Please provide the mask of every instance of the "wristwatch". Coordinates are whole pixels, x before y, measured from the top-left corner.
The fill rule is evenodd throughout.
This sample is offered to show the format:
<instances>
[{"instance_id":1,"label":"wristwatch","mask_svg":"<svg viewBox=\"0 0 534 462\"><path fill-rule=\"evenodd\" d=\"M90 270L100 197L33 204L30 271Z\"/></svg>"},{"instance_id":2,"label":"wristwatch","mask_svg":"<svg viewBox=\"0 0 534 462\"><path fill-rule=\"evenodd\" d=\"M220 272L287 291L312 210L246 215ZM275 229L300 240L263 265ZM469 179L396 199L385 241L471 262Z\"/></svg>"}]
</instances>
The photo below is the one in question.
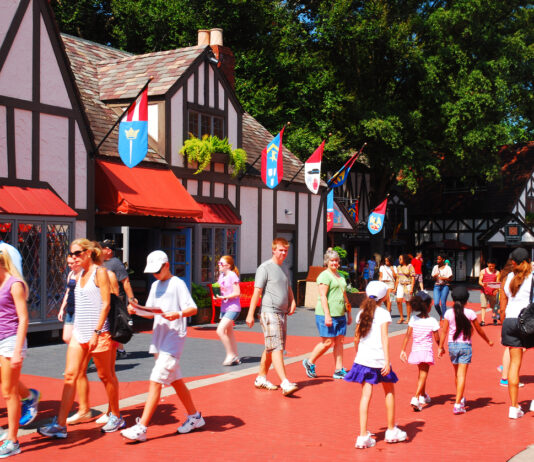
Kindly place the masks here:
<instances>
[{"instance_id":1,"label":"wristwatch","mask_svg":"<svg viewBox=\"0 0 534 462\"><path fill-rule=\"evenodd\" d=\"M96 329L93 331L98 335L100 335L102 332L101 328L100 330Z\"/></svg>"}]
</instances>

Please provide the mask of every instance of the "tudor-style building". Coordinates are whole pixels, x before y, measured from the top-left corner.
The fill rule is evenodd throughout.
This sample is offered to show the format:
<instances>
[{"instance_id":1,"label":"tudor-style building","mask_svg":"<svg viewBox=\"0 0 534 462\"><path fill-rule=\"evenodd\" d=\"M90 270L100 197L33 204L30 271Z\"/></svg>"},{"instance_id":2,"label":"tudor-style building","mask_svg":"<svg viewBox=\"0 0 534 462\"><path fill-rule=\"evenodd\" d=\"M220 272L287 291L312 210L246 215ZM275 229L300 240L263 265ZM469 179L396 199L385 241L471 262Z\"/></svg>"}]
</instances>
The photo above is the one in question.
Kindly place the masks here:
<instances>
[{"instance_id":1,"label":"tudor-style building","mask_svg":"<svg viewBox=\"0 0 534 462\"><path fill-rule=\"evenodd\" d=\"M64 290L66 261L69 243L74 237L87 235L94 227L93 163L86 154L93 149L91 136L79 96L48 1L44 0L3 0L0 5L0 238L19 248L23 258L23 271L30 288L29 300L30 330L48 328L57 324L57 314Z\"/></svg>"}]
</instances>

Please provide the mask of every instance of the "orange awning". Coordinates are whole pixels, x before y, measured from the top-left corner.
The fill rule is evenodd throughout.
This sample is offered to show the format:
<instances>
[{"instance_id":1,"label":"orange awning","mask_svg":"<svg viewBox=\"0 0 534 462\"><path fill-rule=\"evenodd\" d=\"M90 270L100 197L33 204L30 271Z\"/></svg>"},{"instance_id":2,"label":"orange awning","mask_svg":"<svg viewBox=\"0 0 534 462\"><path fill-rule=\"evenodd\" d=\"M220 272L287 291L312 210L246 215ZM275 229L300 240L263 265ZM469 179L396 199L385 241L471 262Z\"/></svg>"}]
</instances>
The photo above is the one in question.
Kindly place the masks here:
<instances>
[{"instance_id":1,"label":"orange awning","mask_svg":"<svg viewBox=\"0 0 534 462\"><path fill-rule=\"evenodd\" d=\"M98 159L96 163L95 182L96 203L99 213L114 213L121 214L184 218L193 217L202 217L203 212L199 205L187 191L172 171L164 169L141 167L129 168L122 164L114 163Z\"/></svg>"},{"instance_id":2,"label":"orange awning","mask_svg":"<svg viewBox=\"0 0 534 462\"><path fill-rule=\"evenodd\" d=\"M8 186L4 185L0 187L0 213L7 214L24 215L75 217L78 214L53 192L47 188L22 187L18 186Z\"/></svg>"},{"instance_id":3,"label":"orange awning","mask_svg":"<svg viewBox=\"0 0 534 462\"><path fill-rule=\"evenodd\" d=\"M198 223L227 224L240 225L241 221L229 206L225 204L221 204L199 203L200 207L202 208L203 212L202 218L196 218L194 221Z\"/></svg>"}]
</instances>

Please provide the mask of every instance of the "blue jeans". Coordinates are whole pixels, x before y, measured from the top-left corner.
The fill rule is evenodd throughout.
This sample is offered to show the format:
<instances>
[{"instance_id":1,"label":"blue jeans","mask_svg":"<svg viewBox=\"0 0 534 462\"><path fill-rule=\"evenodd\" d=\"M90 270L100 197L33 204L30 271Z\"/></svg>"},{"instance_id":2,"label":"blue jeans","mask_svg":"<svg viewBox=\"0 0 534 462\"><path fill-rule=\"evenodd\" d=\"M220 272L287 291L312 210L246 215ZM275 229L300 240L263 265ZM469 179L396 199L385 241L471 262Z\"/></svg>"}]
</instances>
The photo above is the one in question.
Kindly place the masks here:
<instances>
[{"instance_id":1,"label":"blue jeans","mask_svg":"<svg viewBox=\"0 0 534 462\"><path fill-rule=\"evenodd\" d=\"M441 285L435 284L433 291L434 303L436 310L442 319L447 308L446 303L449 292L450 289L448 285Z\"/></svg>"}]
</instances>

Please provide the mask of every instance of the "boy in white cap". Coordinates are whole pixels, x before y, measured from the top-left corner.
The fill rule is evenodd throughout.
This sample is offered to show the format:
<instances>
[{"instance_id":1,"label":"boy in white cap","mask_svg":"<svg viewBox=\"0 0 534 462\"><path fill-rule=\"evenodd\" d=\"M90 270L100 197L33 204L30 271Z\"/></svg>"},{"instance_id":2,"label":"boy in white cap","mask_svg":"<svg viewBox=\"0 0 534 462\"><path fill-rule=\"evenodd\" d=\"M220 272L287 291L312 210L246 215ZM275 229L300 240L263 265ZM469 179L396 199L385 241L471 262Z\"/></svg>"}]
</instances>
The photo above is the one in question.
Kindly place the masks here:
<instances>
[{"instance_id":1,"label":"boy in white cap","mask_svg":"<svg viewBox=\"0 0 534 462\"><path fill-rule=\"evenodd\" d=\"M129 312L148 318L154 317L153 336L149 351L155 355L156 362L151 374L148 396L141 418L135 419L137 424L120 432L126 439L141 441L146 441L147 427L160 399L162 385L172 385L188 414L186 422L177 429L178 433L187 433L205 425L205 421L195 407L190 393L182 378L179 361L185 343L186 331L186 317L196 315L197 307L193 300L185 283L171 273L167 255L162 251L158 250L149 254L144 272L153 274L157 280L153 283L147 300L147 307L143 307L132 301L128 308Z\"/></svg>"}]
</instances>

